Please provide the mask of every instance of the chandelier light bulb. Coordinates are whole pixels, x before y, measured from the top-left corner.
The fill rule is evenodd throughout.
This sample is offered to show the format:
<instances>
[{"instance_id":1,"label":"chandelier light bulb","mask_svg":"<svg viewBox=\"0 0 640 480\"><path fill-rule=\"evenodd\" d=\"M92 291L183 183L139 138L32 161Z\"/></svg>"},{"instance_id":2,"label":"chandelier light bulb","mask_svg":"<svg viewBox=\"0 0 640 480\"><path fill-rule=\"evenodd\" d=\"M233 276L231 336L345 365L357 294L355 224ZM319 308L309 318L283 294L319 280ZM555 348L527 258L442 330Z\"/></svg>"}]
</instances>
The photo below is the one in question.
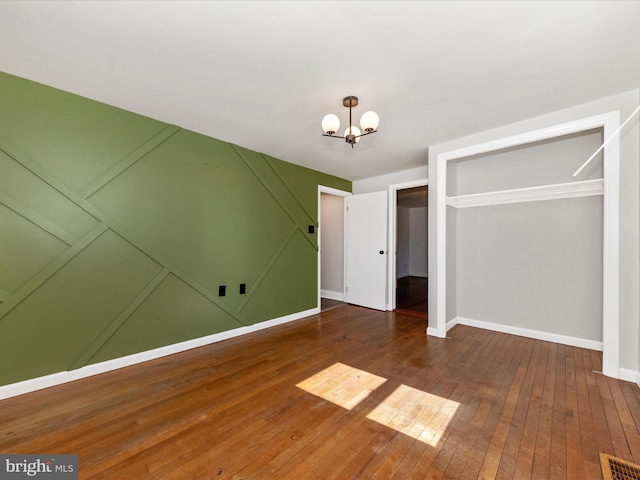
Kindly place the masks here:
<instances>
[{"instance_id":1,"label":"chandelier light bulb","mask_svg":"<svg viewBox=\"0 0 640 480\"><path fill-rule=\"evenodd\" d=\"M379 121L379 116L373 111L367 111L362 115L361 119L360 124L362 128L365 132L372 132L378 129Z\"/></svg>"},{"instance_id":2,"label":"chandelier light bulb","mask_svg":"<svg viewBox=\"0 0 640 480\"><path fill-rule=\"evenodd\" d=\"M355 137L355 143L357 143L360 139L361 132L359 128L355 126L350 126L352 127L347 127L345 130L344 137L346 138L350 135L356 136Z\"/></svg>"},{"instance_id":3,"label":"chandelier light bulb","mask_svg":"<svg viewBox=\"0 0 640 480\"><path fill-rule=\"evenodd\" d=\"M339 130L340 124L339 118L334 114L327 114L322 121L322 126L323 132L329 135L335 134Z\"/></svg>"}]
</instances>

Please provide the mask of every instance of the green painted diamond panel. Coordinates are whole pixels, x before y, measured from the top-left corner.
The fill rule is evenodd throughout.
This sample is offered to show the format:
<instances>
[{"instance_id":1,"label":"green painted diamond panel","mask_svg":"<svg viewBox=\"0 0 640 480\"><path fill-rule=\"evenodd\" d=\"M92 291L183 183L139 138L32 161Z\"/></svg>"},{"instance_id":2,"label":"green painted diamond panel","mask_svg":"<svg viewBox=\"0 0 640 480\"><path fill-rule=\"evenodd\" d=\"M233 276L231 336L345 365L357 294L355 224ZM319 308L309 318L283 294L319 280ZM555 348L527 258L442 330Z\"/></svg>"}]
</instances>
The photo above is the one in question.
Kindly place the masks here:
<instances>
[{"instance_id":1,"label":"green painted diamond panel","mask_svg":"<svg viewBox=\"0 0 640 480\"><path fill-rule=\"evenodd\" d=\"M243 326L210 301L174 275L169 275L103 346L89 362L94 363L131 354L236 328Z\"/></svg>"},{"instance_id":2,"label":"green painted diamond panel","mask_svg":"<svg viewBox=\"0 0 640 480\"><path fill-rule=\"evenodd\" d=\"M217 293L219 285L251 284L285 239L294 223L259 180L235 153L229 144L191 132L181 130L95 194L88 199L101 210L105 212L211 292ZM229 294L220 300L231 306L236 306L241 299L230 287Z\"/></svg>"},{"instance_id":3,"label":"green painted diamond panel","mask_svg":"<svg viewBox=\"0 0 640 480\"><path fill-rule=\"evenodd\" d=\"M67 186L78 191L165 128L166 124L110 106L33 82L29 82L0 72L0 91L11 92L11 95L0 95L0 135L58 178Z\"/></svg>"},{"instance_id":4,"label":"green painted diamond panel","mask_svg":"<svg viewBox=\"0 0 640 480\"><path fill-rule=\"evenodd\" d=\"M49 279L37 290L0 320L0 385L61 371L66 370L135 297L161 269L159 265L112 231L107 231Z\"/></svg>"},{"instance_id":5,"label":"green painted diamond panel","mask_svg":"<svg viewBox=\"0 0 640 480\"><path fill-rule=\"evenodd\" d=\"M313 215L316 215L317 209L317 185L322 185L336 189L350 192L352 187L349 181L286 162L266 155L275 170L286 184L290 187L296 198L304 207L309 212Z\"/></svg>"},{"instance_id":6,"label":"green painted diamond panel","mask_svg":"<svg viewBox=\"0 0 640 480\"><path fill-rule=\"evenodd\" d=\"M20 204L52 223L76 238L80 238L97 225L97 220L92 216L27 169L11 157L0 151L0 192L8 195Z\"/></svg>"},{"instance_id":7,"label":"green painted diamond panel","mask_svg":"<svg viewBox=\"0 0 640 480\"><path fill-rule=\"evenodd\" d=\"M13 293L69 247L66 244L28 220L0 203L0 289Z\"/></svg>"},{"instance_id":8,"label":"green painted diamond panel","mask_svg":"<svg viewBox=\"0 0 640 480\"><path fill-rule=\"evenodd\" d=\"M316 256L310 253L309 245L302 233L296 232L286 248L267 274L264 280L242 310L243 314L253 323L283 316L315 307L317 302L317 281ZM306 283L312 282L311 287ZM312 279L310 273L314 275Z\"/></svg>"}]
</instances>

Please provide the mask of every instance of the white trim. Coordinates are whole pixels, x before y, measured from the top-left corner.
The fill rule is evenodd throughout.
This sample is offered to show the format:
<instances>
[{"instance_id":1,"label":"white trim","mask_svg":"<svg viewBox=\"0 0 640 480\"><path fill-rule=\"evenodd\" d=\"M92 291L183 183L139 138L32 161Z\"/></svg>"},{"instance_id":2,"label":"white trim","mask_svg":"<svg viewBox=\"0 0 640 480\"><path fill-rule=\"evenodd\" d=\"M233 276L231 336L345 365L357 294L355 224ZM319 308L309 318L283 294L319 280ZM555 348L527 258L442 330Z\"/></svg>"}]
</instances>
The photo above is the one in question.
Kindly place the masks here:
<instances>
[{"instance_id":1,"label":"white trim","mask_svg":"<svg viewBox=\"0 0 640 480\"><path fill-rule=\"evenodd\" d=\"M436 156L436 237L435 258L437 275L436 280L436 295L435 316L436 327L427 331L437 331L436 336L442 337L446 335L446 246L447 237L446 208L447 162L453 160L503 149L597 128L603 128L604 138L609 138L620 125L620 111L618 110L557 125L441 153ZM615 378L619 377L620 320L619 315L619 221L620 171L620 137L618 136L604 148L603 161L604 165L603 238L603 374Z\"/></svg>"},{"instance_id":2,"label":"white trim","mask_svg":"<svg viewBox=\"0 0 640 480\"><path fill-rule=\"evenodd\" d=\"M436 164L437 168L436 179L436 193L435 197L436 225L435 265L436 271L436 284L435 286L436 306L430 305L429 310L435 309L435 315L429 314L430 319L435 317L435 327L431 327L432 334L441 338L446 338L446 260L447 252L446 229L447 222L446 217L446 192L447 178L446 159L442 154L437 156ZM429 258L428 262L430 266L433 265L433 258Z\"/></svg>"},{"instance_id":3,"label":"white trim","mask_svg":"<svg viewBox=\"0 0 640 480\"><path fill-rule=\"evenodd\" d=\"M432 336L439 337L437 330L433 327L427 327L426 332L427 335ZM444 338L443 336L442 338Z\"/></svg>"},{"instance_id":4,"label":"white trim","mask_svg":"<svg viewBox=\"0 0 640 480\"><path fill-rule=\"evenodd\" d=\"M80 379L134 365L170 355L243 335L304 318L319 313L319 307L292 314L247 326L154 349L86 366L75 370L60 372L7 385L0 387L0 400L16 396Z\"/></svg>"},{"instance_id":5,"label":"white trim","mask_svg":"<svg viewBox=\"0 0 640 480\"><path fill-rule=\"evenodd\" d=\"M388 188L388 229L388 266L387 270L388 274L387 284L388 288L387 297L387 310L394 310L397 304L396 291L396 254L397 210L396 194L398 190L424 186L428 186L428 179L419 179L415 180L391 185Z\"/></svg>"},{"instance_id":6,"label":"white trim","mask_svg":"<svg viewBox=\"0 0 640 480\"><path fill-rule=\"evenodd\" d=\"M447 322L446 329L447 327L447 331L458 324L459 323L460 317L455 317Z\"/></svg>"},{"instance_id":7,"label":"white trim","mask_svg":"<svg viewBox=\"0 0 640 480\"><path fill-rule=\"evenodd\" d=\"M640 378L640 373L636 371L628 369L623 368L619 368L619 379L622 380L635 383L639 383L638 382Z\"/></svg>"},{"instance_id":8,"label":"white trim","mask_svg":"<svg viewBox=\"0 0 640 480\"><path fill-rule=\"evenodd\" d=\"M503 149L527 144L589 130L603 127L615 118L619 125L619 111L614 111L577 120L554 126L548 127L511 136L442 153L438 155L438 158L445 161L449 161Z\"/></svg>"},{"instance_id":9,"label":"white trim","mask_svg":"<svg viewBox=\"0 0 640 480\"><path fill-rule=\"evenodd\" d=\"M321 290L321 298L323 298L335 300L344 301L345 297L344 292L340 292L325 290Z\"/></svg>"},{"instance_id":10,"label":"white trim","mask_svg":"<svg viewBox=\"0 0 640 480\"><path fill-rule=\"evenodd\" d=\"M604 194L604 183L603 179L596 179L584 181L530 187L498 191L487 192L446 197L447 205L457 208L484 206L561 199L600 195Z\"/></svg>"},{"instance_id":11,"label":"white trim","mask_svg":"<svg viewBox=\"0 0 640 480\"><path fill-rule=\"evenodd\" d=\"M322 292L321 289L321 235L320 228L323 228L320 224L321 214L321 197L322 193L343 197L347 197L352 195L352 193L321 185L318 185L317 204L317 217L316 221L319 226L317 229L317 272L317 308L319 309L321 305ZM345 263L343 260L343 285L346 280ZM343 237L344 244L343 249L346 255L346 228ZM346 215L343 214L345 226L346 224ZM343 296L342 300L344 301L344 291Z\"/></svg>"},{"instance_id":12,"label":"white trim","mask_svg":"<svg viewBox=\"0 0 640 480\"><path fill-rule=\"evenodd\" d=\"M607 376L618 378L620 365L620 290L619 286L620 258L620 234L619 229L620 207L620 136L616 136L603 150L604 183L603 214L603 360L602 372ZM604 138L609 138L620 125L620 111L610 113L611 118L604 125Z\"/></svg>"},{"instance_id":13,"label":"white trim","mask_svg":"<svg viewBox=\"0 0 640 480\"><path fill-rule=\"evenodd\" d=\"M489 322L461 317L457 317L448 323L464 325L477 328L530 338L572 346L598 351L602 351L603 346L603 342L564 335L508 325Z\"/></svg>"},{"instance_id":14,"label":"white trim","mask_svg":"<svg viewBox=\"0 0 640 480\"><path fill-rule=\"evenodd\" d=\"M319 194L320 193L324 193L342 197L351 196L352 194L353 193L349 192L321 185L318 185Z\"/></svg>"}]
</instances>

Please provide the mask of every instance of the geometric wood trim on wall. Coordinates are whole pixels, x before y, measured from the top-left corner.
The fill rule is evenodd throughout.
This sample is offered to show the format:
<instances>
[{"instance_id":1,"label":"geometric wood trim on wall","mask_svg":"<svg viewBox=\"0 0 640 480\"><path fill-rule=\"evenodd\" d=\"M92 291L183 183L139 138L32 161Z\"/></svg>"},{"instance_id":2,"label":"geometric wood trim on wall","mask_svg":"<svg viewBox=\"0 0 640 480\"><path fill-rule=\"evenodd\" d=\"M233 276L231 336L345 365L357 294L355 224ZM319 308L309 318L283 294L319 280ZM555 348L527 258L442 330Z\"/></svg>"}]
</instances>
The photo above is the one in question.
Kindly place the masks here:
<instances>
[{"instance_id":1,"label":"geometric wood trim on wall","mask_svg":"<svg viewBox=\"0 0 640 480\"><path fill-rule=\"evenodd\" d=\"M275 184L266 179L265 172L263 174L254 163L250 162L245 153L238 147L232 144L232 147L236 153L264 186L268 190L271 195L303 234L306 232L306 224L300 221L293 213L290 208L275 188ZM286 190L295 201L301 208L304 208L299 200L293 194L285 182L278 175L278 179L287 188ZM267 156L261 155L262 160L268 165L272 166L266 157ZM317 245L310 238L305 235L305 236L313 246L317 249ZM272 172L277 175L276 170L272 168Z\"/></svg>"},{"instance_id":2,"label":"geometric wood trim on wall","mask_svg":"<svg viewBox=\"0 0 640 480\"><path fill-rule=\"evenodd\" d=\"M347 181L294 166L281 171L271 157L189 131L0 73L0 103L11 116L11 124L0 123L0 204L16 214L27 230L8 232L18 249L22 240L15 235L49 235L61 242L37 267L13 292L0 286L0 366L5 356L11 356L11 372L0 367L0 385L70 369L80 368L94 361L176 343L194 335L206 335L276 318L315 307L317 291L317 239L306 227L317 224L312 205L306 205L297 193L312 184L314 196L319 182L343 190L351 190ZM21 363L22 332L31 321L22 313L39 304L42 331L55 331L58 314L48 291L56 291L71 272L81 272L104 291L92 291L98 300L117 293L119 305L109 305L114 315L96 322L86 310L76 314L73 305L66 305L67 317L59 322L71 331L55 332L62 338L82 332L82 345L35 351ZM123 252L148 270L153 265L154 272L128 271L126 265L103 258L101 271L93 271L89 261L98 251L116 255ZM46 134L31 143L33 125ZM54 142L55 162L48 163L49 141ZM49 99L56 105L60 117L51 117ZM98 140L89 142L74 132L79 130ZM11 170L14 184L8 184L3 169ZM227 285L227 296L218 296L218 285ZM43 100L42 119L33 98ZM239 295L238 284L246 284L246 293ZM163 313L175 307L175 318ZM187 304L170 306L167 299ZM73 116L65 116L67 103ZM304 188L296 181L305 177ZM22 101L30 102L28 108L22 108ZM0 262L4 250L0 244ZM136 347L136 334L141 340Z\"/></svg>"}]
</instances>

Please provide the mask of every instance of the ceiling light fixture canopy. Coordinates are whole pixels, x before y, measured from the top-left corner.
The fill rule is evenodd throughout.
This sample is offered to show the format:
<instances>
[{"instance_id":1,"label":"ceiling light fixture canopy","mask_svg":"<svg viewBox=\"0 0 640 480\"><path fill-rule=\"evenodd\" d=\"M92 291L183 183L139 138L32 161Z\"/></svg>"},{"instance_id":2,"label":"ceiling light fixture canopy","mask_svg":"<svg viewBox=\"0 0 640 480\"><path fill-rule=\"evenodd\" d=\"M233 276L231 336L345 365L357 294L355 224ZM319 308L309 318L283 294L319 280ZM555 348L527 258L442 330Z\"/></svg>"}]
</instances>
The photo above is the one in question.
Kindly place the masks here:
<instances>
[{"instance_id":1,"label":"ceiling light fixture canopy","mask_svg":"<svg viewBox=\"0 0 640 480\"><path fill-rule=\"evenodd\" d=\"M350 144L352 148L359 141L360 137L374 133L376 133L379 123L379 117L374 111L367 111L362 115L360 123L363 132L357 127L352 125L352 108L358 105L358 98L355 96L348 96L343 99L343 106L349 108L349 126L345 129L344 136L336 135L340 127L340 122L338 117L333 114L327 114L322 121L323 136L345 139L346 143Z\"/></svg>"}]
</instances>

